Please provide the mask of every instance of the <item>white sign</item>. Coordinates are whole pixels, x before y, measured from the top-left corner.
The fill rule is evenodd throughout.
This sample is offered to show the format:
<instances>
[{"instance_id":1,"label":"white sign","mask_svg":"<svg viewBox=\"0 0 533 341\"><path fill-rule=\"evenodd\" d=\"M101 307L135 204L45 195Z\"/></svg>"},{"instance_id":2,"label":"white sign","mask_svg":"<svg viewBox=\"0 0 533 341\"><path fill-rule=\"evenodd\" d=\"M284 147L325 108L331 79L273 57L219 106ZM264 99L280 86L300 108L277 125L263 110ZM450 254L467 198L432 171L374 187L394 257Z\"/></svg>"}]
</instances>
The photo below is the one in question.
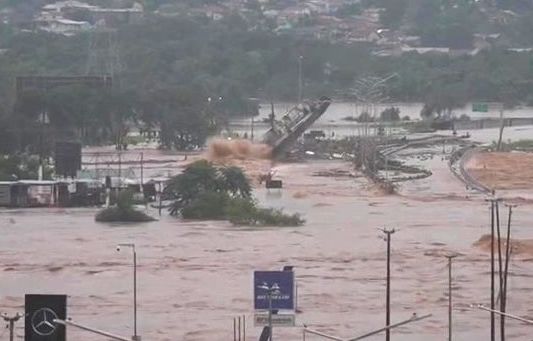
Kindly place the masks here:
<instances>
[{"instance_id":1,"label":"white sign","mask_svg":"<svg viewBox=\"0 0 533 341\"><path fill-rule=\"evenodd\" d=\"M281 327L291 327L295 326L295 314L272 314L272 326ZM256 313L254 316L254 326L259 327L268 326L268 313Z\"/></svg>"}]
</instances>

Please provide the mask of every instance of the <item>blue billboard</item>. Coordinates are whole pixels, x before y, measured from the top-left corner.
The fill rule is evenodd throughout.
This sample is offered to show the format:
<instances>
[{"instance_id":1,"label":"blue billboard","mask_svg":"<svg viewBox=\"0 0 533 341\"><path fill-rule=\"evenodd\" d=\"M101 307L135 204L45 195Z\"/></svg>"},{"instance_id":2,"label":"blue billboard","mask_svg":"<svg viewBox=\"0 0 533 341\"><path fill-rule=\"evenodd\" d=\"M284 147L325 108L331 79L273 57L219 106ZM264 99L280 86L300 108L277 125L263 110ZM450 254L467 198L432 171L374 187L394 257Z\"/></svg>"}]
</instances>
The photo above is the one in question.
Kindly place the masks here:
<instances>
[{"instance_id":1,"label":"blue billboard","mask_svg":"<svg viewBox=\"0 0 533 341\"><path fill-rule=\"evenodd\" d=\"M278 293L272 295L272 308L278 310L294 310L294 296L295 291L294 280L294 272L290 271L254 271L254 306L255 310L266 310L269 308L268 291L263 287L278 287Z\"/></svg>"}]
</instances>

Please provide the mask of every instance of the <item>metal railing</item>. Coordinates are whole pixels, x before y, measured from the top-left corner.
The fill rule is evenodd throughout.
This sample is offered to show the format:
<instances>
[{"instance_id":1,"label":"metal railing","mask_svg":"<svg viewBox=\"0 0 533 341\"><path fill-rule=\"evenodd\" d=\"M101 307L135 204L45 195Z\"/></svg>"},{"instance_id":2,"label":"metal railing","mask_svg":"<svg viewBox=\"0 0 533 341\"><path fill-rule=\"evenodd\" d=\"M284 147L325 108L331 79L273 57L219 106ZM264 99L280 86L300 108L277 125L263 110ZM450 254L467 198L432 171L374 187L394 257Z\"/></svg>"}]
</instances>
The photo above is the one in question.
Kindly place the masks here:
<instances>
[{"instance_id":1,"label":"metal railing","mask_svg":"<svg viewBox=\"0 0 533 341\"><path fill-rule=\"evenodd\" d=\"M234 341L246 341L246 317L247 316L243 315L242 316L234 317L233 322L233 331Z\"/></svg>"},{"instance_id":2,"label":"metal railing","mask_svg":"<svg viewBox=\"0 0 533 341\"><path fill-rule=\"evenodd\" d=\"M120 341L131 341L131 339L100 330L82 325L78 323L68 320L54 319L53 321L54 323L61 324L67 326L73 326L83 330L109 338Z\"/></svg>"},{"instance_id":3,"label":"metal railing","mask_svg":"<svg viewBox=\"0 0 533 341\"><path fill-rule=\"evenodd\" d=\"M484 306L484 305L479 304L477 305L471 305L472 308L477 308L488 312L492 312L499 315L502 315L511 319L513 319L524 323L529 325L533 325L533 320L525 319L525 318L514 315L496 310L494 310Z\"/></svg>"},{"instance_id":4,"label":"metal railing","mask_svg":"<svg viewBox=\"0 0 533 341\"><path fill-rule=\"evenodd\" d=\"M390 330L410 323L419 321L428 318L432 316L432 314L422 315L424 316L418 316L414 313L410 318L405 320L379 329L362 335L346 339L331 335L318 331L311 329L304 325L303 334L303 341L307 340L305 335L310 334L322 337L328 340L339 341L358 341L383 332L387 330Z\"/></svg>"}]
</instances>

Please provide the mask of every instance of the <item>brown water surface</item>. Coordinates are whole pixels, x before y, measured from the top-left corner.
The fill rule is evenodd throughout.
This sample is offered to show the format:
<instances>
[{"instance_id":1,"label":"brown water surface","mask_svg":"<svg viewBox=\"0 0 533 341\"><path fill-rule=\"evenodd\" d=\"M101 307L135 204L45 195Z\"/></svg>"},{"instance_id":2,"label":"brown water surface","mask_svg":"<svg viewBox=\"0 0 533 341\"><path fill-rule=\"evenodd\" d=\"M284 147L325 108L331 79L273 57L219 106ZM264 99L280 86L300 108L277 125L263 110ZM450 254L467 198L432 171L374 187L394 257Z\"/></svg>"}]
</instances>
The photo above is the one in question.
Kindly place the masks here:
<instances>
[{"instance_id":1,"label":"brown water surface","mask_svg":"<svg viewBox=\"0 0 533 341\"><path fill-rule=\"evenodd\" d=\"M392 322L406 319L413 313L434 315L430 319L395 330L392 339L410 341L443 340L447 332L447 270L444 255L450 252L461 252L454 265L454 305L455 333L457 340L488 340L489 315L484 312L467 308L472 303L487 303L489 299L489 270L488 253L472 245L489 231L487 205L481 197L466 192L463 185L446 171L446 160L434 159L426 162L435 169L434 177L403 185L398 195L382 196L362 177L350 177L331 170L351 170L347 163L326 161L276 165L275 172L286 184L281 192L258 189L255 194L263 205L283 208L290 212L301 212L307 221L305 226L294 228L256 228L234 227L224 222L187 222L164 216L157 222L138 225L110 225L93 222L96 209L64 209L0 210L0 310L9 312L22 311L24 293L65 293L69 295L68 315L76 321L123 335L132 335L131 255L126 249L117 254L114 246L119 242L135 242L138 250L139 276L139 328L144 340L160 341L169 340L232 340L232 317L247 314L249 340L257 339L261 329L252 327L252 271L278 269L288 264L295 266L301 313L297 317L297 325L305 323L313 328L345 337L358 335L384 326L385 286L385 245L378 228L398 228L392 240ZM533 317L532 261L518 255L511 259L508 310L517 315ZM517 239L531 239L530 225L533 218L532 206L524 205L515 210L513 236ZM509 340L525 340L533 334L533 329L515 322L508 321ZM301 328L275 329L277 340L301 340ZM72 340L97 341L103 338L69 328L68 334ZM22 323L18 323L17 334L23 335ZM382 335L367 340L382 340Z\"/></svg>"}]
</instances>

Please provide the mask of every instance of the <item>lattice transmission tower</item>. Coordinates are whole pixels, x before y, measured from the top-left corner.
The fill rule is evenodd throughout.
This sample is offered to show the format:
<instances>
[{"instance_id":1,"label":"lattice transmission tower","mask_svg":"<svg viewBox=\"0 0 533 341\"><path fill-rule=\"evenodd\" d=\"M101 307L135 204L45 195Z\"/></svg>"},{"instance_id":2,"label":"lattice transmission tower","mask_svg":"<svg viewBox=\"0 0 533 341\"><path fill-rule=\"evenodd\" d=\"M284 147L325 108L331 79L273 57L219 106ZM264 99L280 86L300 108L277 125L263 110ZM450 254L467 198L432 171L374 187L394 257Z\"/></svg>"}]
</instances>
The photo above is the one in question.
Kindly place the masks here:
<instances>
[{"instance_id":1,"label":"lattice transmission tower","mask_svg":"<svg viewBox=\"0 0 533 341\"><path fill-rule=\"evenodd\" d=\"M98 76L107 75L112 76L113 84L120 87L120 76L122 71L122 67L119 50L117 32L115 29L101 28L96 28L89 33L89 39L88 56L85 73L89 76Z\"/></svg>"}]
</instances>

